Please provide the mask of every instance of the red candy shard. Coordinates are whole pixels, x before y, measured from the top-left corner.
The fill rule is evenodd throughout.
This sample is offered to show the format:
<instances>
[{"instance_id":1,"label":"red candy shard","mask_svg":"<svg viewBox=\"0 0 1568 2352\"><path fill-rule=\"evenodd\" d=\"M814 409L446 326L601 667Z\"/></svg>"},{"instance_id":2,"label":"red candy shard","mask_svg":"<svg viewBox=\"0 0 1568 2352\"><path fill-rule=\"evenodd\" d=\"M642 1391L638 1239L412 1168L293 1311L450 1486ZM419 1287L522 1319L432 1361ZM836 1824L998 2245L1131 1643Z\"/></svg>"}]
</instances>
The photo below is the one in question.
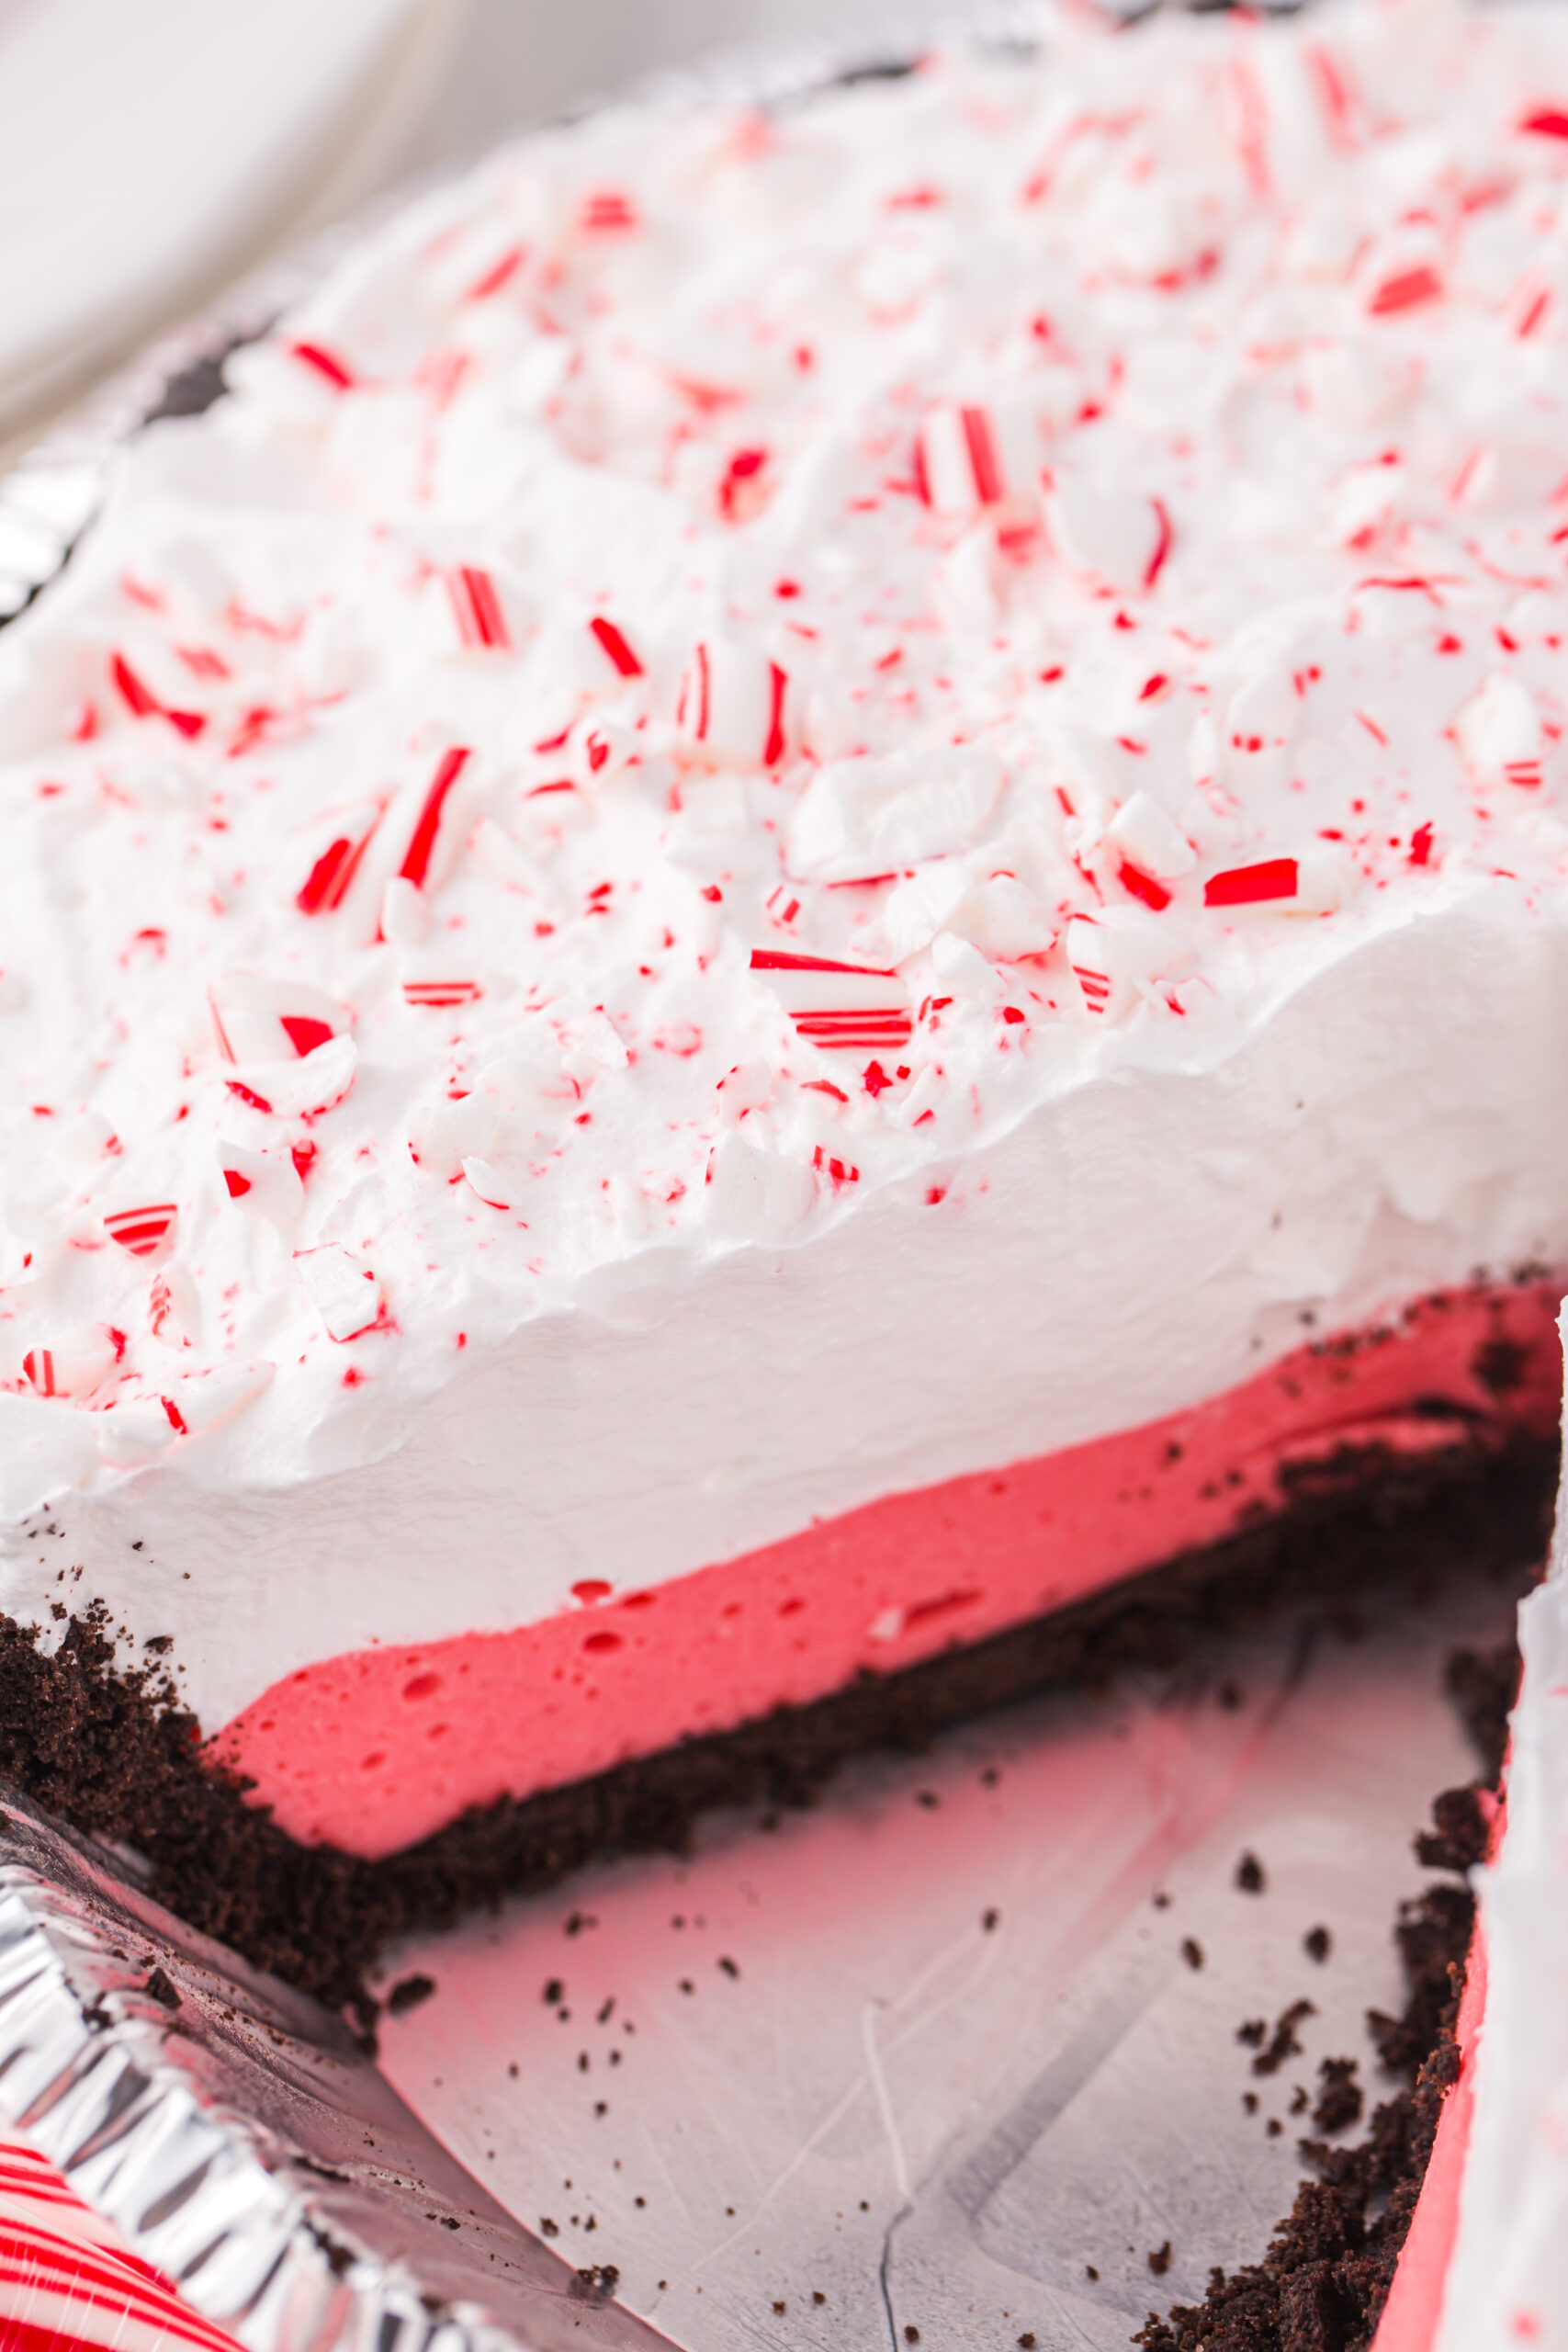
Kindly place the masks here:
<instances>
[{"instance_id":1,"label":"red candy shard","mask_svg":"<svg viewBox=\"0 0 1568 2352\"><path fill-rule=\"evenodd\" d=\"M1204 904L1211 907L1236 906L1295 898L1299 887L1297 861L1292 857L1281 857L1242 867L1224 870L1211 876L1204 886Z\"/></svg>"},{"instance_id":2,"label":"red candy shard","mask_svg":"<svg viewBox=\"0 0 1568 2352\"><path fill-rule=\"evenodd\" d=\"M775 663L770 663L771 695L769 727L762 754L764 764L772 765L782 758L784 747L784 707L787 680L784 672Z\"/></svg>"},{"instance_id":3,"label":"red candy shard","mask_svg":"<svg viewBox=\"0 0 1568 2352\"><path fill-rule=\"evenodd\" d=\"M959 412L961 425L974 479L976 495L983 506L998 503L1004 494L1004 483L989 418L984 409L964 405Z\"/></svg>"},{"instance_id":4,"label":"red candy shard","mask_svg":"<svg viewBox=\"0 0 1568 2352\"><path fill-rule=\"evenodd\" d=\"M428 873L443 805L470 757L469 749L458 746L448 750L443 756L430 787L399 872L401 878L407 878L422 888Z\"/></svg>"},{"instance_id":5,"label":"red candy shard","mask_svg":"<svg viewBox=\"0 0 1568 2352\"><path fill-rule=\"evenodd\" d=\"M1173 528L1168 513L1162 501L1156 498L1151 500L1156 522L1156 534L1155 545L1145 568L1143 584L1146 590L1154 587L1168 559L1173 543Z\"/></svg>"},{"instance_id":6,"label":"red candy shard","mask_svg":"<svg viewBox=\"0 0 1568 2352\"><path fill-rule=\"evenodd\" d=\"M1156 911L1161 910L1170 903L1172 893L1162 883L1124 860L1119 868L1119 879L1130 893Z\"/></svg>"},{"instance_id":7,"label":"red candy shard","mask_svg":"<svg viewBox=\"0 0 1568 2352\"><path fill-rule=\"evenodd\" d=\"M290 355L321 376L337 390L344 390L354 388L355 378L344 363L323 346L309 341L297 341L290 345Z\"/></svg>"},{"instance_id":8,"label":"red candy shard","mask_svg":"<svg viewBox=\"0 0 1568 2352\"><path fill-rule=\"evenodd\" d=\"M160 714L161 706L155 697L121 655L117 652L112 656L110 665L111 675L118 690L134 716L141 717Z\"/></svg>"},{"instance_id":9,"label":"red candy shard","mask_svg":"<svg viewBox=\"0 0 1568 2352\"><path fill-rule=\"evenodd\" d=\"M1568 107L1543 107L1534 110L1521 119L1518 127L1522 132L1568 141Z\"/></svg>"},{"instance_id":10,"label":"red candy shard","mask_svg":"<svg viewBox=\"0 0 1568 2352\"><path fill-rule=\"evenodd\" d=\"M356 843L345 835L336 839L320 854L297 897L296 905L307 915L336 909L345 896L368 835Z\"/></svg>"},{"instance_id":11,"label":"red candy shard","mask_svg":"<svg viewBox=\"0 0 1568 2352\"><path fill-rule=\"evenodd\" d=\"M589 623L590 629L618 674L628 678L644 674L644 666L617 626L604 616L596 616Z\"/></svg>"},{"instance_id":12,"label":"red candy shard","mask_svg":"<svg viewBox=\"0 0 1568 2352\"><path fill-rule=\"evenodd\" d=\"M199 714L173 709L162 704L121 654L116 652L111 657L110 671L115 685L134 717L161 717L189 740L203 732L207 720Z\"/></svg>"},{"instance_id":13,"label":"red candy shard","mask_svg":"<svg viewBox=\"0 0 1568 2352\"><path fill-rule=\"evenodd\" d=\"M1393 315L1442 297L1442 280L1437 269L1429 264L1421 264L1391 276L1375 288L1369 305L1371 314L1376 316Z\"/></svg>"},{"instance_id":14,"label":"red candy shard","mask_svg":"<svg viewBox=\"0 0 1568 2352\"><path fill-rule=\"evenodd\" d=\"M1411 837L1409 861L1411 865L1418 867L1427 865L1430 860L1434 839L1434 828L1430 822L1426 822L1415 829Z\"/></svg>"},{"instance_id":15,"label":"red candy shard","mask_svg":"<svg viewBox=\"0 0 1568 2352\"><path fill-rule=\"evenodd\" d=\"M621 191L612 189L592 192L584 199L580 215L580 224L584 230L594 232L613 232L635 230L638 225L638 216L632 199Z\"/></svg>"},{"instance_id":16,"label":"red candy shard","mask_svg":"<svg viewBox=\"0 0 1568 2352\"><path fill-rule=\"evenodd\" d=\"M310 1016L283 1014L279 1016L279 1024L285 1032L298 1057L302 1058L321 1045L329 1042L335 1033L329 1023Z\"/></svg>"},{"instance_id":17,"label":"red candy shard","mask_svg":"<svg viewBox=\"0 0 1568 2352\"><path fill-rule=\"evenodd\" d=\"M507 251L468 288L465 300L474 301L487 300L502 289L526 260L526 247L515 246Z\"/></svg>"}]
</instances>

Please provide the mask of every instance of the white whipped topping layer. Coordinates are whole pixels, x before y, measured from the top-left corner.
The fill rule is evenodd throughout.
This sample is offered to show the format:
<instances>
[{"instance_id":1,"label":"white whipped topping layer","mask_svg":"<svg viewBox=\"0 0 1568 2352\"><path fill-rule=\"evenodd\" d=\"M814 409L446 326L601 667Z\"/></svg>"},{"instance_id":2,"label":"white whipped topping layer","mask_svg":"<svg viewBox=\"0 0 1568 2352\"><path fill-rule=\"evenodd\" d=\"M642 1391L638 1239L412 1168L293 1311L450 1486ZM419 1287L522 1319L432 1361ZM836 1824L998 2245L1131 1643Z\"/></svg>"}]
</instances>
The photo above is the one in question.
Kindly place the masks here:
<instances>
[{"instance_id":1,"label":"white whipped topping layer","mask_svg":"<svg viewBox=\"0 0 1568 2352\"><path fill-rule=\"evenodd\" d=\"M1456 2236L1434 2352L1509 2352L1524 2343L1551 2352L1568 2346L1568 1516L1560 1498L1550 1576L1520 1606L1523 1679L1511 1723L1506 1830L1496 1860L1476 1874L1487 1965L1487 1996L1475 2062L1475 2104Z\"/></svg>"},{"instance_id":2,"label":"white whipped topping layer","mask_svg":"<svg viewBox=\"0 0 1568 2352\"><path fill-rule=\"evenodd\" d=\"M0 644L0 1482L5 1607L36 1609L65 1556L137 1623L175 1633L200 1712L215 1722L303 1657L535 1617L585 1575L642 1583L744 1551L876 1495L1127 1426L1247 1376L1319 1322L1352 1322L1426 1286L1568 1251L1568 1109L1559 1081L1568 866L1568 20L1404 2L1272 25L1172 17L1122 35L1056 22L1037 62L955 60L784 111L613 116L527 143L402 216L230 373L235 390L205 417L143 433L70 570Z\"/></svg>"}]
</instances>

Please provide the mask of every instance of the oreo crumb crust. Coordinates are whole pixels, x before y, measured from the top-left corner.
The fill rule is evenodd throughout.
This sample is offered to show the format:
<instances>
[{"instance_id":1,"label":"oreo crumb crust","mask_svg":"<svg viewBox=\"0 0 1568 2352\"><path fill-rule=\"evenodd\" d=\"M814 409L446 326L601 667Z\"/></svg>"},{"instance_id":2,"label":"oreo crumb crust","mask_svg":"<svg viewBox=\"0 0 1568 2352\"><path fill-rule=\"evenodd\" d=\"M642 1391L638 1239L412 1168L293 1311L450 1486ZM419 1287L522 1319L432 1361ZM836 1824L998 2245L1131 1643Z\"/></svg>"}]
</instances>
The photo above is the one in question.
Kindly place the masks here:
<instances>
[{"instance_id":1,"label":"oreo crumb crust","mask_svg":"<svg viewBox=\"0 0 1568 2352\"><path fill-rule=\"evenodd\" d=\"M1536 1571L1545 1552L1558 1466L1555 1445L1523 1442L1498 1452L1461 1446L1415 1463L1360 1448L1297 1482L1280 1515L1066 1609L887 1676L870 1675L826 1699L631 1761L583 1782L469 1811L427 1840L375 1862L291 1840L235 1780L203 1760L196 1721L181 1705L164 1666L118 1667L104 1611L73 1617L52 1653L40 1648L36 1630L0 1617L0 1775L80 1831L134 1848L151 1865L147 1892L193 1926L333 2007L350 2010L369 2042L379 2009L366 1983L380 1954L404 1935L440 1928L512 1894L543 1892L599 1856L685 1850L699 1817L714 1808L809 1806L847 1758L876 1748L919 1753L945 1727L1055 1688L1106 1689L1123 1670L1170 1670L1200 1638L1259 1626L1283 1607L1309 1604L1332 1613L1371 1589L1418 1597L1452 1570L1505 1583ZM1486 1709L1512 1695L1495 1659L1454 1669L1461 1707L1501 1754Z\"/></svg>"},{"instance_id":2,"label":"oreo crumb crust","mask_svg":"<svg viewBox=\"0 0 1568 2352\"><path fill-rule=\"evenodd\" d=\"M1427 2171L1444 2098L1461 2070L1454 2031L1474 1926L1475 1900L1463 1881L1437 1885L1402 1905L1394 1932L1408 1994L1399 2018L1371 2011L1367 2022L1382 2064L1402 2083L1393 2098L1375 2108L1365 2140L1352 2147L1332 2148L1324 2138L1299 2143L1301 2156L1314 2168L1261 2261L1230 2275L1214 2267L1204 2301L1150 2317L1131 2341L1149 2352L1367 2352L1373 2340ZM1432 1804L1434 1829L1416 1834L1414 1851L1426 1865L1461 1874L1485 1855L1489 1823L1481 1786L1496 1787L1520 1665L1516 1648L1458 1654L1450 1661L1446 1681L1487 1769L1485 1783L1442 1792ZM1359 2119L1362 2100L1352 2059L1325 2059L1320 2066L1322 2091L1311 2119L1320 2134L1342 2131Z\"/></svg>"}]
</instances>

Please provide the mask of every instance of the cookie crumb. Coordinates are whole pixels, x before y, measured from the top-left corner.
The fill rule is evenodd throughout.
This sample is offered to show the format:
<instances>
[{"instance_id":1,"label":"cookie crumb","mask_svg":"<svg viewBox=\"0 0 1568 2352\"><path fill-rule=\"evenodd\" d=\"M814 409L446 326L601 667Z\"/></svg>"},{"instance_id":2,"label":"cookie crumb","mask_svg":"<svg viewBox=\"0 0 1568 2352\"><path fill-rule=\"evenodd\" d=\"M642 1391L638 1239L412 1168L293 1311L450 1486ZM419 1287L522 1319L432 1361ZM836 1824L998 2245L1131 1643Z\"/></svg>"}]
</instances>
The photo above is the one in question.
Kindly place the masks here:
<instances>
[{"instance_id":1,"label":"cookie crumb","mask_svg":"<svg viewBox=\"0 0 1568 2352\"><path fill-rule=\"evenodd\" d=\"M433 1996L436 1989L435 1981L426 1974L415 1973L401 1980L393 1985L387 1997L386 2007L392 2017L400 2017L408 2013Z\"/></svg>"}]
</instances>

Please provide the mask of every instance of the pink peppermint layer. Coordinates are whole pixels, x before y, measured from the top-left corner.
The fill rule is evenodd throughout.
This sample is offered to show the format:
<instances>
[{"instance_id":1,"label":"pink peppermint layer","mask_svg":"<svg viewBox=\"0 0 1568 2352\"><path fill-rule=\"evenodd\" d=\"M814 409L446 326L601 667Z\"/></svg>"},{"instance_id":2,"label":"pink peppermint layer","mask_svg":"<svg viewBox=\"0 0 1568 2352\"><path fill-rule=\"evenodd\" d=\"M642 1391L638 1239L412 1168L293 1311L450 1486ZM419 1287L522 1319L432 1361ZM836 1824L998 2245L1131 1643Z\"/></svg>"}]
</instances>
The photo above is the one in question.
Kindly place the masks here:
<instances>
[{"instance_id":1,"label":"pink peppermint layer","mask_svg":"<svg viewBox=\"0 0 1568 2352\"><path fill-rule=\"evenodd\" d=\"M1266 1373L1198 1407L1081 1445L883 1498L758 1551L660 1585L617 1593L601 1580L582 1581L573 1608L510 1632L361 1650L301 1668L261 1694L213 1742L293 1837L377 1858L427 1836L467 1806L570 1783L697 1733L717 1732L835 1691L863 1672L886 1673L1038 1616L1272 1517L1316 1468L1374 1478L1391 1461L1551 1434L1562 1385L1552 1283L1427 1297L1388 1326L1296 1350Z\"/></svg>"}]
</instances>

